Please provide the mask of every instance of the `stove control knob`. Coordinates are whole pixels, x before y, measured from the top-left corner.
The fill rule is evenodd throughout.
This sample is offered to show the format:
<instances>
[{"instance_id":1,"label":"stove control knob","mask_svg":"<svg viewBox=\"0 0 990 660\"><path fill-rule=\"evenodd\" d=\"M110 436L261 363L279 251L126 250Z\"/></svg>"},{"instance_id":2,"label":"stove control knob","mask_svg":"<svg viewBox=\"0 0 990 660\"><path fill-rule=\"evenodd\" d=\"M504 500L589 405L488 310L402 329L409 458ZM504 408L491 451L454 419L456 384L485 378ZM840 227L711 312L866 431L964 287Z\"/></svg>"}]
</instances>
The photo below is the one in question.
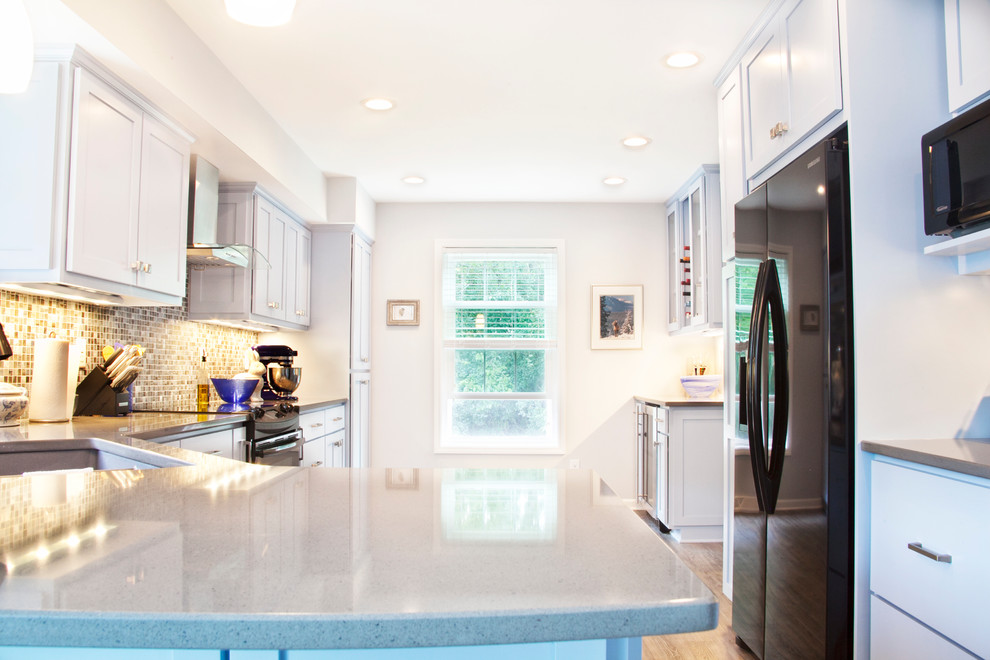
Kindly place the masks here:
<instances>
[{"instance_id":1,"label":"stove control knob","mask_svg":"<svg viewBox=\"0 0 990 660\"><path fill-rule=\"evenodd\" d=\"M293 412L293 408L292 404L283 402L283 403L278 404L278 410L280 413L287 414Z\"/></svg>"},{"instance_id":2,"label":"stove control knob","mask_svg":"<svg viewBox=\"0 0 990 660\"><path fill-rule=\"evenodd\" d=\"M251 411L252 416L256 419L260 419L264 416L265 412L263 408L259 407L254 407Z\"/></svg>"}]
</instances>

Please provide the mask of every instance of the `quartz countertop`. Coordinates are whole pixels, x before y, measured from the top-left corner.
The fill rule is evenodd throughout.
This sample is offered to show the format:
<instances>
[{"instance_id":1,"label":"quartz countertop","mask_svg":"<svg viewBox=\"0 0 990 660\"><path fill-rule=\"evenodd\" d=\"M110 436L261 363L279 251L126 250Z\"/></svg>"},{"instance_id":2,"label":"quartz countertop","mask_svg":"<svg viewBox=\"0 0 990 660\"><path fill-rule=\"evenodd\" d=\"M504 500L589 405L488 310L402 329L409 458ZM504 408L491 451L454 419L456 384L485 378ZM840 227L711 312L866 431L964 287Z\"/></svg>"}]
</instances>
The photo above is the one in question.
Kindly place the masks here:
<instances>
[{"instance_id":1,"label":"quartz countertop","mask_svg":"<svg viewBox=\"0 0 990 660\"><path fill-rule=\"evenodd\" d=\"M247 464L216 458L189 467L81 473L69 478L60 504L37 506L34 477L0 478L0 546L7 573L0 585L0 637L4 644L147 648L292 649L319 648L393 648L633 637L709 629L717 623L717 601L711 592L593 472L577 470L289 468ZM181 452L170 446L158 446L163 453ZM137 418L126 432L144 426Z\"/></svg>"},{"instance_id":2,"label":"quartz countertop","mask_svg":"<svg viewBox=\"0 0 990 660\"><path fill-rule=\"evenodd\" d=\"M653 405L668 407L697 406L698 407L723 407L723 400L720 398L715 398L695 399L683 397L651 397L636 395L634 400Z\"/></svg>"},{"instance_id":3,"label":"quartz countertop","mask_svg":"<svg viewBox=\"0 0 990 660\"><path fill-rule=\"evenodd\" d=\"M990 439L938 439L916 440L863 440L861 448L865 451L974 476L990 479Z\"/></svg>"}]
</instances>

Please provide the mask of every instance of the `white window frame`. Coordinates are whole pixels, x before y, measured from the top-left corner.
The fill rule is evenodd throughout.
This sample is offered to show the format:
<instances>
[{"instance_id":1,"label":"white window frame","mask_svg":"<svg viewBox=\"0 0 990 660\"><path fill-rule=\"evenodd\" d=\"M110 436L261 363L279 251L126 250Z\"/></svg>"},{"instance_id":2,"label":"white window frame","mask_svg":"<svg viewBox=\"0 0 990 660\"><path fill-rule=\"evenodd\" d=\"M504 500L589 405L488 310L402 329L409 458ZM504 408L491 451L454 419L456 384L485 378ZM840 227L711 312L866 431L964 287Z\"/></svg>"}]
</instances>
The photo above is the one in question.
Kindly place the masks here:
<instances>
[{"instance_id":1,"label":"white window frame","mask_svg":"<svg viewBox=\"0 0 990 660\"><path fill-rule=\"evenodd\" d=\"M435 343L434 452L440 454L476 454L563 455L565 448L564 421L566 338L565 325L566 312L565 297L565 260L564 241L552 239L510 240L482 240L438 239L435 243L435 280L434 339ZM557 290L557 331L555 364L546 364L548 384L548 392L538 394L514 393L511 398L549 398L551 403L551 431L552 445L526 446L526 438L519 438L520 444L507 444L502 437L476 437L469 443L456 441L447 435L446 418L448 390L453 381L453 361L445 359L445 349L449 343L444 337L443 256L449 250L488 252L513 249L526 250L552 250L556 252ZM531 344L519 339L515 346L524 350ZM546 346L547 342L540 339L539 344ZM498 395L489 398L505 398Z\"/></svg>"}]
</instances>

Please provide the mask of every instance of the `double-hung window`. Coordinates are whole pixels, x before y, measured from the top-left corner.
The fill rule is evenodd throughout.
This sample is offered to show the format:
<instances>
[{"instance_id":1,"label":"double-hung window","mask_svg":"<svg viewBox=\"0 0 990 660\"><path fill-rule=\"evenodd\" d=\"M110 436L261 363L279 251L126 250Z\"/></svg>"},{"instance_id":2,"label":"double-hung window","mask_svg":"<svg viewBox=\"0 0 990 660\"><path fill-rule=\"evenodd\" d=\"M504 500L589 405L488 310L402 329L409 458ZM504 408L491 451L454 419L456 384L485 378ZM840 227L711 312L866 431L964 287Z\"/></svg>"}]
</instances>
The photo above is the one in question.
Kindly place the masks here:
<instances>
[{"instance_id":1,"label":"double-hung window","mask_svg":"<svg viewBox=\"0 0 990 660\"><path fill-rule=\"evenodd\" d=\"M438 246L439 263L439 294L437 356L437 451L460 452L525 453L558 452L561 446L562 354L562 245L551 242L523 245L462 245L440 242Z\"/></svg>"}]
</instances>

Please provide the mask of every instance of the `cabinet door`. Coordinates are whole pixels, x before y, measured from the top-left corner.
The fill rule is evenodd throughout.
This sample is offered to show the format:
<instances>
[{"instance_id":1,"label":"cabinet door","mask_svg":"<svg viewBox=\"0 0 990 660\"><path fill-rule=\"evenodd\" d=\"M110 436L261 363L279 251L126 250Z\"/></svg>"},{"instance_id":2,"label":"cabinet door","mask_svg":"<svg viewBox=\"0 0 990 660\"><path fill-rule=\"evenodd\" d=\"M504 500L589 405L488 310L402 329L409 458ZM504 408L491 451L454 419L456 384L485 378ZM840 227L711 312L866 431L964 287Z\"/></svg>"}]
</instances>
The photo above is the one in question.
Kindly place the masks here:
<instances>
[{"instance_id":1,"label":"cabinet door","mask_svg":"<svg viewBox=\"0 0 990 660\"><path fill-rule=\"evenodd\" d=\"M349 467L370 467L370 375L366 373L356 373L351 375L350 400L350 446Z\"/></svg>"},{"instance_id":2,"label":"cabinet door","mask_svg":"<svg viewBox=\"0 0 990 660\"><path fill-rule=\"evenodd\" d=\"M300 464L303 467L325 467L329 465L326 459L326 449L325 438L322 436L316 439L308 441L304 443L302 460Z\"/></svg>"},{"instance_id":3,"label":"cabinet door","mask_svg":"<svg viewBox=\"0 0 990 660\"><path fill-rule=\"evenodd\" d=\"M870 657L879 659L888 658L937 658L941 660L972 660L973 656L891 606L874 595L870 599Z\"/></svg>"},{"instance_id":4,"label":"cabinet door","mask_svg":"<svg viewBox=\"0 0 990 660\"><path fill-rule=\"evenodd\" d=\"M783 32L785 39L783 43L783 61L786 68L788 103L787 131L781 136L782 148L786 149L799 141L842 108L842 100L837 7L836 0L792 0L782 9Z\"/></svg>"},{"instance_id":5,"label":"cabinet door","mask_svg":"<svg viewBox=\"0 0 990 660\"><path fill-rule=\"evenodd\" d=\"M299 228L294 263L295 280L294 291L294 300L289 308L290 312L287 319L305 325L309 325L311 321L310 308L310 297L312 237L309 229Z\"/></svg>"},{"instance_id":6,"label":"cabinet door","mask_svg":"<svg viewBox=\"0 0 990 660\"><path fill-rule=\"evenodd\" d=\"M357 236L353 237L352 252L351 329L351 368L357 370L366 370L370 368L370 303L371 265L371 246Z\"/></svg>"},{"instance_id":7,"label":"cabinet door","mask_svg":"<svg viewBox=\"0 0 990 660\"><path fill-rule=\"evenodd\" d=\"M744 95L744 135L746 151L746 173L751 176L772 160L780 151L778 136L773 131L777 124L785 121L786 105L784 74L781 52L781 21L774 20L762 31L753 45L743 58L741 64L741 72Z\"/></svg>"},{"instance_id":8,"label":"cabinet door","mask_svg":"<svg viewBox=\"0 0 990 660\"><path fill-rule=\"evenodd\" d=\"M945 0L944 5L945 18L948 92L950 110L957 111L990 91L990 41L986 38L990 30L990 0Z\"/></svg>"},{"instance_id":9,"label":"cabinet door","mask_svg":"<svg viewBox=\"0 0 990 660\"><path fill-rule=\"evenodd\" d=\"M669 506L670 526L722 526L723 482L722 462L723 458L722 431L722 419L717 409L694 408L695 413L687 409L672 415L669 451Z\"/></svg>"},{"instance_id":10,"label":"cabinet door","mask_svg":"<svg viewBox=\"0 0 990 660\"><path fill-rule=\"evenodd\" d=\"M330 467L348 467L346 460L346 432L342 429L326 437L326 442L327 462Z\"/></svg>"},{"instance_id":11,"label":"cabinet door","mask_svg":"<svg viewBox=\"0 0 990 660\"><path fill-rule=\"evenodd\" d=\"M737 67L718 90L718 107L721 219L722 226L721 237L722 262L734 258L735 227L734 222L734 204L746 195L746 180L744 164L742 95L739 70Z\"/></svg>"},{"instance_id":12,"label":"cabinet door","mask_svg":"<svg viewBox=\"0 0 990 660\"><path fill-rule=\"evenodd\" d=\"M66 270L124 284L134 284L136 272L142 132L142 111L89 72L76 68L75 75L70 170Z\"/></svg>"},{"instance_id":13,"label":"cabinet door","mask_svg":"<svg viewBox=\"0 0 990 660\"><path fill-rule=\"evenodd\" d=\"M52 202L57 180L56 160L59 143L59 101L60 64L53 62L36 62L28 89L21 94L0 94L0 181L4 181L3 194L4 213L0 214L0 233L4 238L0 245L0 269L53 269L53 230L60 217ZM25 222L25 218L32 218L32 222Z\"/></svg>"},{"instance_id":14,"label":"cabinet door","mask_svg":"<svg viewBox=\"0 0 990 660\"><path fill-rule=\"evenodd\" d=\"M297 256L300 232L300 227L293 221L287 220L285 224L283 251L283 307L281 317L290 322L296 322L298 317L296 304L297 268L298 270Z\"/></svg>"},{"instance_id":15,"label":"cabinet door","mask_svg":"<svg viewBox=\"0 0 990 660\"><path fill-rule=\"evenodd\" d=\"M704 206L705 181L703 176L692 189L683 204L685 220L684 227L688 232L688 245L690 249L690 261L691 269L690 286L685 288L691 293L684 300L690 303L690 326L699 326L707 324L709 320L708 307L708 259L710 247L707 240L706 221Z\"/></svg>"},{"instance_id":16,"label":"cabinet door","mask_svg":"<svg viewBox=\"0 0 990 660\"><path fill-rule=\"evenodd\" d=\"M260 196L255 196L255 248L261 252L269 262L270 269L258 269L254 271L253 303L252 310L255 314L275 319L284 319L283 298L284 247L285 243L286 219L272 203Z\"/></svg>"},{"instance_id":17,"label":"cabinet door","mask_svg":"<svg viewBox=\"0 0 990 660\"><path fill-rule=\"evenodd\" d=\"M685 320L684 301L684 286L685 277L689 277L690 265L681 260L686 256L683 248L678 219L678 203L675 202L668 207L666 217L668 276L668 332L673 332L680 329Z\"/></svg>"},{"instance_id":18,"label":"cabinet door","mask_svg":"<svg viewBox=\"0 0 990 660\"><path fill-rule=\"evenodd\" d=\"M141 161L140 202L137 257L139 264L137 283L141 287L180 297L185 295L186 271L185 248L187 233L190 151L189 144L153 118L146 116L143 121L143 131Z\"/></svg>"},{"instance_id":19,"label":"cabinet door","mask_svg":"<svg viewBox=\"0 0 990 660\"><path fill-rule=\"evenodd\" d=\"M180 439L179 444L180 448L231 459L234 459L234 450L233 435L230 430L226 430Z\"/></svg>"}]
</instances>

